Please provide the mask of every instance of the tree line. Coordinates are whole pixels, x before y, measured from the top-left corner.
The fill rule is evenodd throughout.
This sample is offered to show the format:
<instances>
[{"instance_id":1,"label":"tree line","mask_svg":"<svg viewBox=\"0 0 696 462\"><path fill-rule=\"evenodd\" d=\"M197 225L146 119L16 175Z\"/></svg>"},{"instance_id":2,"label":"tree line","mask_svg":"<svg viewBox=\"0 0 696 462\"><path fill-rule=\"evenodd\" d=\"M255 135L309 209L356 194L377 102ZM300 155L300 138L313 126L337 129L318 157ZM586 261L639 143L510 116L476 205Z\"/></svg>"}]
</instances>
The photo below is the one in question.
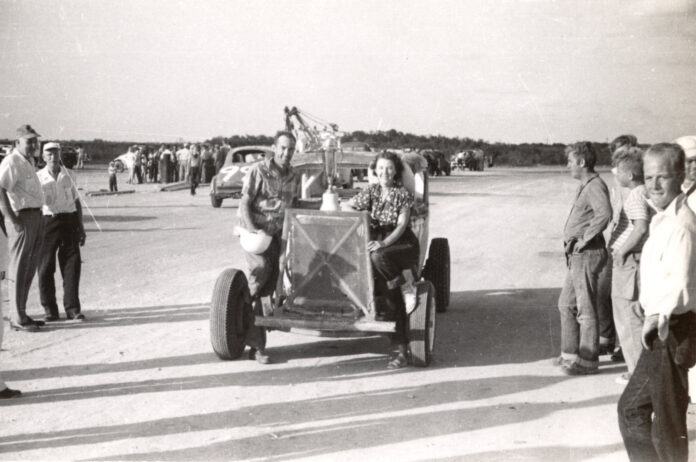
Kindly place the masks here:
<instances>
[{"instance_id":1,"label":"tree line","mask_svg":"<svg viewBox=\"0 0 696 462\"><path fill-rule=\"evenodd\" d=\"M440 151L450 156L467 149L480 149L493 156L495 164L508 166L565 165L564 144L524 143L518 144L491 142L465 137L448 137L440 135L417 135L392 129L385 131L360 131L348 132L341 140L345 142L356 141L368 143L375 150L409 148L415 150L430 149ZM110 141L97 139L89 141L68 140L60 141L66 145L73 146L82 144L93 162L106 163L126 151L130 145L147 145L155 149L161 145L170 146L180 146L184 141L173 143L154 143ZM232 136L218 136L208 139L203 143L216 144L228 143L231 147L250 145L272 145L273 137L269 135L234 135ZM606 143L592 143L598 152L598 165L609 165L612 160ZM3 143L11 143L11 140L4 140Z\"/></svg>"}]
</instances>

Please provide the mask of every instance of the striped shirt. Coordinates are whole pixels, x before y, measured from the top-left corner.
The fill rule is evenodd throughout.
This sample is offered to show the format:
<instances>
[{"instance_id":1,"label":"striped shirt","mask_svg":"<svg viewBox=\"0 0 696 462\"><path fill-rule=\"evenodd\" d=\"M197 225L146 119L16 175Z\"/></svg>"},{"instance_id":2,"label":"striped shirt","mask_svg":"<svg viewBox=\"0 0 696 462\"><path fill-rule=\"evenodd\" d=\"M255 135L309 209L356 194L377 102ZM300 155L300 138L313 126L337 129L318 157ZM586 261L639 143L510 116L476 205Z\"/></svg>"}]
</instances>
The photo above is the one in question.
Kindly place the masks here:
<instances>
[{"instance_id":1,"label":"striped shirt","mask_svg":"<svg viewBox=\"0 0 696 462\"><path fill-rule=\"evenodd\" d=\"M623 203L618 214L618 220L615 221L608 247L613 251L618 251L625 244L633 230L635 220L644 220L649 222L654 213L647 203L647 193L644 185L640 185L629 191ZM639 253L648 237L647 233L636 246L631 251Z\"/></svg>"}]
</instances>

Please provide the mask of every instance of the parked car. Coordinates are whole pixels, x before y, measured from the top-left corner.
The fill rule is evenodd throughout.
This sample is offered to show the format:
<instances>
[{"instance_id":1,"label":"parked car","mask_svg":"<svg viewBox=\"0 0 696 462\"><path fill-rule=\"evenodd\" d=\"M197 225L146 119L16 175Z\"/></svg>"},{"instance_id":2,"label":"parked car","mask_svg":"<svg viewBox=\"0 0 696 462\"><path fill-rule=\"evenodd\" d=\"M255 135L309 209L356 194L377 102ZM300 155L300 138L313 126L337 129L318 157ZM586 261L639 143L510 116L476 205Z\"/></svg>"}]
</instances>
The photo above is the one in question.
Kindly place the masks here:
<instances>
[{"instance_id":1,"label":"parked car","mask_svg":"<svg viewBox=\"0 0 696 462\"><path fill-rule=\"evenodd\" d=\"M116 157L113 161L117 172L119 173L123 172L126 168L130 168L134 164L135 158L135 152L127 152Z\"/></svg>"},{"instance_id":2,"label":"parked car","mask_svg":"<svg viewBox=\"0 0 696 462\"><path fill-rule=\"evenodd\" d=\"M346 337L384 335L395 332L395 320L379 315L386 301L373 295L372 267L367 246L369 235L368 213L355 211L324 211L306 208L286 209L282 236L280 268L274 296L262 298L263 312L254 316L245 272L234 267L225 269L218 277L213 290L210 317L210 332L213 351L222 359L235 359L241 356L245 347L245 337L251 323L274 330L323 336ZM410 174L409 190L414 194L414 204L411 214L411 228L420 241L419 265L414 270L417 292L417 305L408 315L409 347L412 365L424 367L429 364L435 341L436 312L446 311L450 297L450 254L448 240L440 237L429 240L429 201L428 174L422 158L413 152L402 156ZM375 153L344 151L338 166L345 168L367 168ZM319 175L323 168L314 152L297 154L293 161L294 168ZM310 173L302 176L303 201L321 200L304 194L314 179ZM355 194L338 189L338 194Z\"/></svg>"},{"instance_id":3,"label":"parked car","mask_svg":"<svg viewBox=\"0 0 696 462\"><path fill-rule=\"evenodd\" d=\"M244 146L231 149L227 154L225 161L221 169L210 181L210 193L211 203L213 207L217 208L221 207L223 200L227 198L236 197L241 194L243 179L253 163L263 159L267 155L273 155L273 151L271 147L267 146Z\"/></svg>"}]
</instances>

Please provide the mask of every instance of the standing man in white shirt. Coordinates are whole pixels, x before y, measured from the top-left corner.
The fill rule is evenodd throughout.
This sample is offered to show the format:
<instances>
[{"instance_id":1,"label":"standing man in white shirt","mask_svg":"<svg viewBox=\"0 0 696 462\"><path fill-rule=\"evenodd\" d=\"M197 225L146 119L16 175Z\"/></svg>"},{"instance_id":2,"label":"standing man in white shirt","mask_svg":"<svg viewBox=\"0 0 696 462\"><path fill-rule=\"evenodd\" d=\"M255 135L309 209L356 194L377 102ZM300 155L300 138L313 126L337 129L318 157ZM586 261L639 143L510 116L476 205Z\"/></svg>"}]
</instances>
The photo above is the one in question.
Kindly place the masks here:
<instances>
[{"instance_id":1,"label":"standing man in white shirt","mask_svg":"<svg viewBox=\"0 0 696 462\"><path fill-rule=\"evenodd\" d=\"M175 153L176 157L179 171L178 172L178 181L182 182L187 180L189 171L188 168L189 159L191 152L189 148L190 145L187 143L180 149Z\"/></svg>"},{"instance_id":2,"label":"standing man in white shirt","mask_svg":"<svg viewBox=\"0 0 696 462\"><path fill-rule=\"evenodd\" d=\"M54 274L56 267L56 251L63 282L63 306L69 320L85 321L85 317L81 312L81 306L79 298L79 287L81 268L80 246L84 245L86 237L82 221L82 210L75 180L67 169L61 165L60 143L46 143L43 149L43 156L46 166L38 172L45 200L42 209L45 233L38 270L40 299L45 312L45 322L59 321L59 313L56 299Z\"/></svg>"},{"instance_id":3,"label":"standing man in white shirt","mask_svg":"<svg viewBox=\"0 0 696 462\"><path fill-rule=\"evenodd\" d=\"M29 125L23 125L17 129L17 141L12 153L4 159L0 165L0 209L3 214L8 235L8 245L9 255L8 276L9 299L12 312L11 328L35 333L45 322L31 319L26 313L26 304L30 287L37 268L43 236L43 223L40 209L43 204L43 196L41 186L32 161L39 144L38 140L39 134Z\"/></svg>"},{"instance_id":4,"label":"standing man in white shirt","mask_svg":"<svg viewBox=\"0 0 696 462\"><path fill-rule=\"evenodd\" d=\"M650 235L643 248L640 264L641 281L640 302L646 314L642 334L643 351L618 404L619 426L630 461L688 461L688 438L686 424L686 414L689 401L687 372L696 362L696 216L681 191L681 185L685 177L685 155L680 145L662 143L650 147L643 156L645 183L650 205L658 211L650 223Z\"/></svg>"}]
</instances>

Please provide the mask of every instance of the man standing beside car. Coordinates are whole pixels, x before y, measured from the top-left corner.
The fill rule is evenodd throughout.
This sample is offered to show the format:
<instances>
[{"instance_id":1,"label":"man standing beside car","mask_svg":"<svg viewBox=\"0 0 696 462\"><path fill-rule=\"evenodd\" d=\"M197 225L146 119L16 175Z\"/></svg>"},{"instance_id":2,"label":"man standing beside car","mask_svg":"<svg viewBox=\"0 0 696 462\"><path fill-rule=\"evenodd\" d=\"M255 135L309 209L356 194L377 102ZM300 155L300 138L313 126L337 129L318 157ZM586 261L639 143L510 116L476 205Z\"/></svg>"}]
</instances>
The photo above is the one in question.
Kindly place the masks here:
<instances>
[{"instance_id":1,"label":"man standing beside car","mask_svg":"<svg viewBox=\"0 0 696 462\"><path fill-rule=\"evenodd\" d=\"M13 312L10 324L13 329L34 332L44 325L44 321L34 320L26 314L26 306L29 290L37 268L43 239L43 223L40 209L43 204L43 197L41 185L32 162L32 158L39 145L38 139L40 135L29 125L23 125L17 129L17 143L11 154L4 159L0 165L0 209L4 217L8 238L9 261L8 274L9 299Z\"/></svg>"},{"instance_id":2,"label":"man standing beside car","mask_svg":"<svg viewBox=\"0 0 696 462\"><path fill-rule=\"evenodd\" d=\"M300 189L300 177L291 167L290 162L294 154L296 141L294 135L288 131L281 131L276 134L273 148L274 154L253 165L244 184L239 209L242 228L251 233L262 233L272 238L267 249L259 253L245 252L248 268L248 284L254 307L254 314L262 314L260 298L273 294L278 276L281 238L285 209L294 205L299 197ZM265 331L263 327L250 326L245 342L251 348L250 357L263 364L269 363L270 359L265 352Z\"/></svg>"},{"instance_id":3,"label":"man standing beside car","mask_svg":"<svg viewBox=\"0 0 696 462\"><path fill-rule=\"evenodd\" d=\"M59 315L56 296L54 273L56 268L56 251L63 281L63 301L64 309L69 320L85 321L79 298L79 284L81 269L80 247L84 244L86 236L82 221L82 210L74 178L68 170L61 166L60 144L56 143L47 143L43 150L43 158L47 165L37 173L44 193L45 202L42 208L45 232L38 272L41 303L45 311L45 321L50 322L59 321Z\"/></svg>"}]
</instances>

